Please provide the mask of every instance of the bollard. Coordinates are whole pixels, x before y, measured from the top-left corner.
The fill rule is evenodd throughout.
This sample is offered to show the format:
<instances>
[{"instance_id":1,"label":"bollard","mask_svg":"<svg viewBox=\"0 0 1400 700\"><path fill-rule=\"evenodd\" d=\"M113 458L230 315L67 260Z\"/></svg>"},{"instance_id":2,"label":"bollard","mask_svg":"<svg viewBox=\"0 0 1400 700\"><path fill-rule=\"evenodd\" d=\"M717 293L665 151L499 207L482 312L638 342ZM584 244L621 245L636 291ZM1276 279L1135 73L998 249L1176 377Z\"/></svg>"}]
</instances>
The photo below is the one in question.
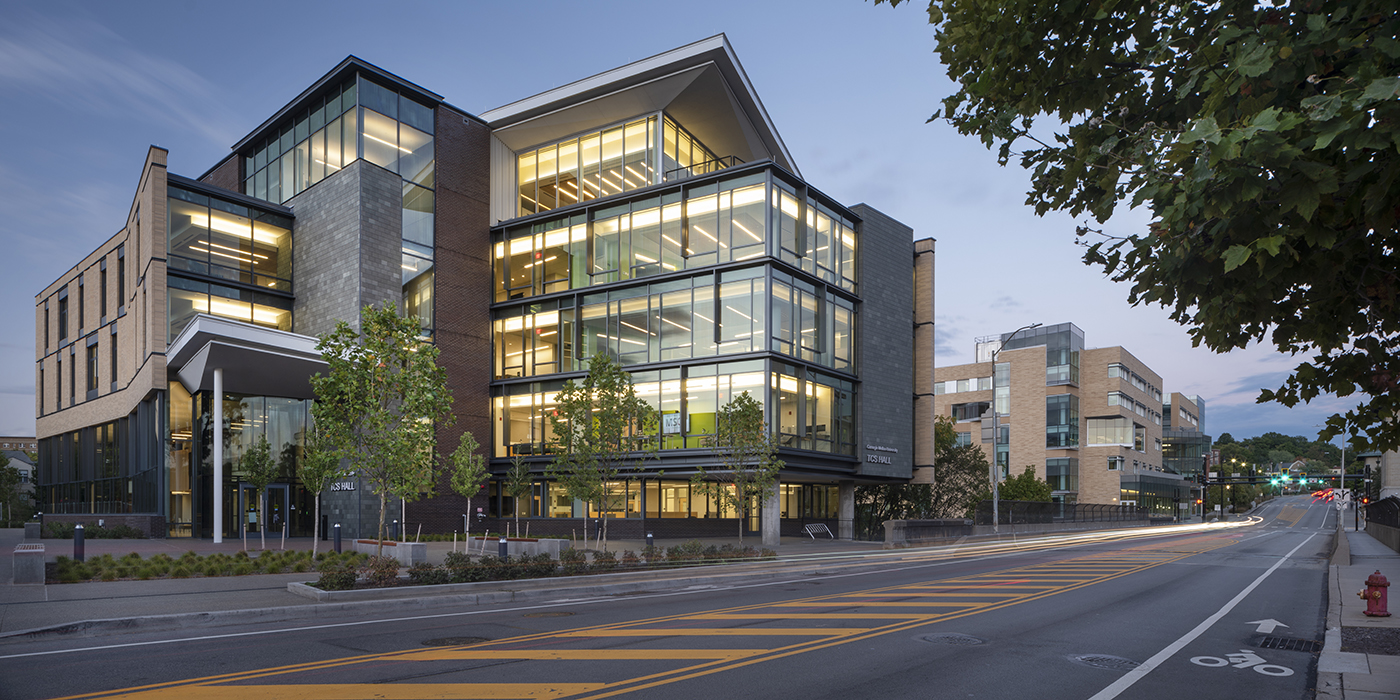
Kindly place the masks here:
<instances>
[{"instance_id":1,"label":"bollard","mask_svg":"<svg viewBox=\"0 0 1400 700\"><path fill-rule=\"evenodd\" d=\"M78 562L85 562L84 524L79 523L74 527L73 542L74 560Z\"/></svg>"},{"instance_id":2,"label":"bollard","mask_svg":"<svg viewBox=\"0 0 1400 700\"><path fill-rule=\"evenodd\" d=\"M508 557L508 542L507 538L504 534L499 537L499 550L498 555L502 558Z\"/></svg>"},{"instance_id":3,"label":"bollard","mask_svg":"<svg viewBox=\"0 0 1400 700\"><path fill-rule=\"evenodd\" d=\"M399 521L393 519L390 531L391 538L394 542L399 540L398 531L399 525Z\"/></svg>"},{"instance_id":4,"label":"bollard","mask_svg":"<svg viewBox=\"0 0 1400 700\"><path fill-rule=\"evenodd\" d=\"M337 553L341 553L342 549L341 530L341 524L337 522L334 526L334 551Z\"/></svg>"},{"instance_id":5,"label":"bollard","mask_svg":"<svg viewBox=\"0 0 1400 700\"><path fill-rule=\"evenodd\" d=\"M654 542L653 533L647 531L646 538L646 546L650 549L654 548Z\"/></svg>"}]
</instances>

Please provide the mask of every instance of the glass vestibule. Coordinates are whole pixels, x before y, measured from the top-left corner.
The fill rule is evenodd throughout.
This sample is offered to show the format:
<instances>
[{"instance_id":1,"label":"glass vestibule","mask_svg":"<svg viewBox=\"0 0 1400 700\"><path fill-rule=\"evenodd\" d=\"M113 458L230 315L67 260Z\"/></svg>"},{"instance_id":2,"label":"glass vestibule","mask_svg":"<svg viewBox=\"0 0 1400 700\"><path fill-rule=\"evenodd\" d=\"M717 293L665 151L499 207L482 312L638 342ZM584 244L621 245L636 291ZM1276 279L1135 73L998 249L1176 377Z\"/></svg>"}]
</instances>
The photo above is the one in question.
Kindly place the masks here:
<instances>
[{"instance_id":1,"label":"glass vestibule","mask_svg":"<svg viewBox=\"0 0 1400 700\"><path fill-rule=\"evenodd\" d=\"M262 435L267 438L278 470L274 483L288 490L283 517L288 525L288 536L309 536L313 531L314 495L305 489L297 476L297 466L302 456L303 441L310 419L310 400L226 394L223 403L223 482L224 522L218 525L226 537L239 537L246 508L240 485L247 481L239 463L242 456ZM193 441L191 445L194 473L193 533L201 537L212 537L215 525L213 521L213 411L211 392L196 393L192 400Z\"/></svg>"}]
</instances>

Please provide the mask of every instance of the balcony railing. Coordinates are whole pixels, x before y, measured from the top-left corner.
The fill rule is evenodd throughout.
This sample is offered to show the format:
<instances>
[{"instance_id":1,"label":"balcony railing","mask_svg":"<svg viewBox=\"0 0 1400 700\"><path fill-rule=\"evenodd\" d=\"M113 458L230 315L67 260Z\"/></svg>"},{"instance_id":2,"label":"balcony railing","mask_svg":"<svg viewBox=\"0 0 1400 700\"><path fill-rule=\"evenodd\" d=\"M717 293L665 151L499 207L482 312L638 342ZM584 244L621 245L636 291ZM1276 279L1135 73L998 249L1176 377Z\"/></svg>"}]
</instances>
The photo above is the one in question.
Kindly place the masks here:
<instances>
[{"instance_id":1,"label":"balcony railing","mask_svg":"<svg viewBox=\"0 0 1400 700\"><path fill-rule=\"evenodd\" d=\"M696 176L708 174L739 165L745 162L732 155L716 159L702 161L689 166L668 170L663 173L664 182L669 182L681 180Z\"/></svg>"}]
</instances>

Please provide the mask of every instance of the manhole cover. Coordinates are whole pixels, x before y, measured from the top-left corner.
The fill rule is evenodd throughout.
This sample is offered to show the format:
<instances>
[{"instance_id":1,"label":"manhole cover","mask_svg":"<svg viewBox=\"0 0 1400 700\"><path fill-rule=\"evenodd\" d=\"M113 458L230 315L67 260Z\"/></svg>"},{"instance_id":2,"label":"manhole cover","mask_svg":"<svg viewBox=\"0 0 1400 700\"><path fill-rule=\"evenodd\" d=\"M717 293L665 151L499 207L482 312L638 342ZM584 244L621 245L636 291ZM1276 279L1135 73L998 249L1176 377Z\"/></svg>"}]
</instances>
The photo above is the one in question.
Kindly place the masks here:
<instances>
[{"instance_id":1,"label":"manhole cover","mask_svg":"<svg viewBox=\"0 0 1400 700\"><path fill-rule=\"evenodd\" d=\"M560 611L556 611L552 612L540 612L523 614L522 616L528 618L549 618L566 617L574 615L574 612Z\"/></svg>"},{"instance_id":2,"label":"manhole cover","mask_svg":"<svg viewBox=\"0 0 1400 700\"><path fill-rule=\"evenodd\" d=\"M1111 670L1128 671L1137 667L1139 662L1120 657L1098 654L1070 656L1069 659L1073 662L1092 667Z\"/></svg>"},{"instance_id":3,"label":"manhole cover","mask_svg":"<svg viewBox=\"0 0 1400 700\"><path fill-rule=\"evenodd\" d=\"M940 634L932 634L919 637L920 640L936 644L964 646L985 644L985 640L968 635L955 633L944 633Z\"/></svg>"},{"instance_id":4,"label":"manhole cover","mask_svg":"<svg viewBox=\"0 0 1400 700\"><path fill-rule=\"evenodd\" d=\"M425 646L440 647L467 645L490 641L489 639L481 637L448 637L424 640L421 644Z\"/></svg>"},{"instance_id":5,"label":"manhole cover","mask_svg":"<svg viewBox=\"0 0 1400 700\"><path fill-rule=\"evenodd\" d=\"M1259 647L1267 649L1294 650L1308 652L1316 652L1321 650L1322 645L1319 641L1291 638L1270 636L1265 638L1260 642Z\"/></svg>"}]
</instances>

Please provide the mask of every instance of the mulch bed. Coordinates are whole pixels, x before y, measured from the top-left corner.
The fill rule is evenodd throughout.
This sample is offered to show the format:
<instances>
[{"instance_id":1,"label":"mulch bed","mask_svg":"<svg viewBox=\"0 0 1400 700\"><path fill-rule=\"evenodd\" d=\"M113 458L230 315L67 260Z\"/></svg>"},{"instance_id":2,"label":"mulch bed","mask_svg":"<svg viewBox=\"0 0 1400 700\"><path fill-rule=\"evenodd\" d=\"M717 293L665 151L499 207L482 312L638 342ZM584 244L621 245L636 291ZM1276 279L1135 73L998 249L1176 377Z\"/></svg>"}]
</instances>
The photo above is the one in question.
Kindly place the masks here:
<instances>
[{"instance_id":1,"label":"mulch bed","mask_svg":"<svg viewBox=\"0 0 1400 700\"><path fill-rule=\"evenodd\" d=\"M1343 627L1341 651L1383 655L1400 656L1400 628Z\"/></svg>"}]
</instances>

